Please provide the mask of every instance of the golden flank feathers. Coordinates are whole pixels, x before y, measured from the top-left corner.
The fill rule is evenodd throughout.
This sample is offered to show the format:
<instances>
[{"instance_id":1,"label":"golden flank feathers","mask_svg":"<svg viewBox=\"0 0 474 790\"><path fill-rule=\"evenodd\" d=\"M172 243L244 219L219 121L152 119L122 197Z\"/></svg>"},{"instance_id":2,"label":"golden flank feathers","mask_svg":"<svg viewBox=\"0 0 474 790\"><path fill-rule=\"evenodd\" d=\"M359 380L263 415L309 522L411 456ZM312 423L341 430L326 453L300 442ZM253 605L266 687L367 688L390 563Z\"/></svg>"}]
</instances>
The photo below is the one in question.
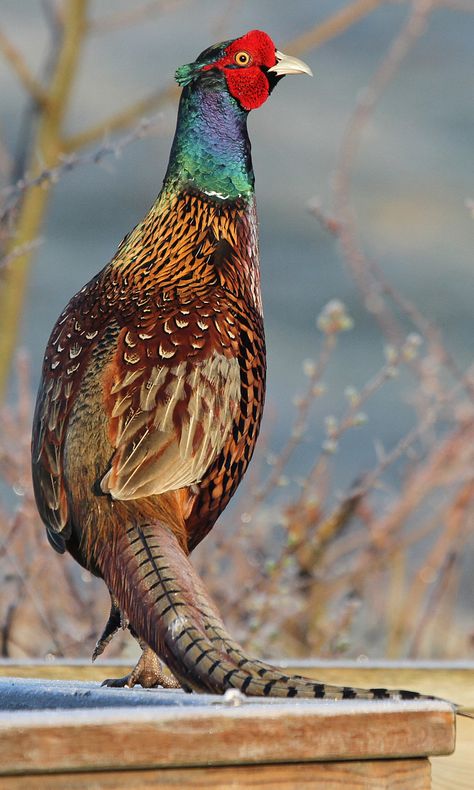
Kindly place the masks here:
<instances>
[{"instance_id":1,"label":"golden flank feathers","mask_svg":"<svg viewBox=\"0 0 474 790\"><path fill-rule=\"evenodd\" d=\"M113 427L115 451L110 469L102 479L101 488L115 499L125 500L159 494L198 483L219 454L231 434L233 423L238 411L240 398L240 371L237 359L228 358L215 350L211 355L202 360L191 363L185 360L174 366L156 365L142 379L140 388L134 379L128 389L120 388L110 414Z\"/></svg>"}]
</instances>

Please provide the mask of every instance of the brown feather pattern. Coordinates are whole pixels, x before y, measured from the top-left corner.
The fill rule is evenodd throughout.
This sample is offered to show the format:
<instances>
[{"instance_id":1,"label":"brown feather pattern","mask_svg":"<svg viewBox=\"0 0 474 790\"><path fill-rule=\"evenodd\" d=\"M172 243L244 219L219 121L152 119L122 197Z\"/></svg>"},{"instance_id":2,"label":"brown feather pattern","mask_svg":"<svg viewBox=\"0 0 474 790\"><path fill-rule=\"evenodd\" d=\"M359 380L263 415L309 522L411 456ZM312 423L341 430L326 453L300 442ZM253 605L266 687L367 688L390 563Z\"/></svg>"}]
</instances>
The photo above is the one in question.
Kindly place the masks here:
<instances>
[{"instance_id":1,"label":"brown feather pattern","mask_svg":"<svg viewBox=\"0 0 474 790\"><path fill-rule=\"evenodd\" d=\"M101 391L107 437L102 436L102 448L109 452L97 481L103 492L120 499L157 495L172 488L188 488L189 548L204 538L237 486L252 455L263 407L265 358L257 260L255 207L240 199L231 206L191 193L159 200L140 224L124 239L111 263L72 299L55 326L47 348L35 421L37 428L33 442L34 476L39 508L50 532L64 532L67 538L72 526L68 511L68 483L64 473L63 455L68 452L68 427L72 409L91 386Z\"/></svg>"}]
</instances>

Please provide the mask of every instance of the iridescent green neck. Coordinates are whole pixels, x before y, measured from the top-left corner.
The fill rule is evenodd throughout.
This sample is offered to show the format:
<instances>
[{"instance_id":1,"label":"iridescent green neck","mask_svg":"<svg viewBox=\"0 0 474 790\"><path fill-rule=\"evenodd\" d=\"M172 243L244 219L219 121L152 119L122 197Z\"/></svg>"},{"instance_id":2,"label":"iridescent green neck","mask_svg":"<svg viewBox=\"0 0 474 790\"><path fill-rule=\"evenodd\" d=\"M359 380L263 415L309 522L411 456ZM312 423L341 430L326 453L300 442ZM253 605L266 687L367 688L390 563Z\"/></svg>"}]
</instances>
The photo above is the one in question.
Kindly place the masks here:
<instances>
[{"instance_id":1,"label":"iridescent green neck","mask_svg":"<svg viewBox=\"0 0 474 790\"><path fill-rule=\"evenodd\" d=\"M184 88L181 98L176 131L164 184L164 193L176 192L189 187L197 189L217 198L235 199L240 196L252 196L254 189L254 180L247 127L247 113L229 93L222 78L221 82L213 81L212 85L196 82Z\"/></svg>"}]
</instances>

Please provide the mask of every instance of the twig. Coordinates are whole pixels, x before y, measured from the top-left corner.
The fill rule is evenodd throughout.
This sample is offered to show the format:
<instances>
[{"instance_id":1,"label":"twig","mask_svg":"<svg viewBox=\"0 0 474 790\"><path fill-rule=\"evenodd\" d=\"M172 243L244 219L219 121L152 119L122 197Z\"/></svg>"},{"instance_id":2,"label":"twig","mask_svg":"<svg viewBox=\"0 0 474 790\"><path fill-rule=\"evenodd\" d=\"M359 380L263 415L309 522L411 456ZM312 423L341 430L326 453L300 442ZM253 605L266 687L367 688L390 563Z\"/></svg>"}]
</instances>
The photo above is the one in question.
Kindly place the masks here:
<instances>
[{"instance_id":1,"label":"twig","mask_svg":"<svg viewBox=\"0 0 474 790\"><path fill-rule=\"evenodd\" d=\"M42 106L35 140L31 150L31 162L35 162L39 151L47 168L56 166L59 153L63 119L65 114L80 53L85 28L87 4L87 0L69 0L64 7L64 34L58 54L56 65L49 84L46 89L48 93L48 102ZM21 317L25 291L28 278L31 255L28 252L17 258L16 265L7 270L1 283L0 298L0 397L3 397L6 388L11 361L15 345L18 327ZM47 191L33 190L26 193L19 213L16 229L15 247L26 244L39 236L40 229L47 203ZM32 166L33 176L39 167ZM8 256L12 245L5 250Z\"/></svg>"},{"instance_id":2,"label":"twig","mask_svg":"<svg viewBox=\"0 0 474 790\"><path fill-rule=\"evenodd\" d=\"M45 105L48 100L48 95L44 88L31 73L23 56L16 48L4 33L0 29L0 49L25 89L39 105Z\"/></svg>"},{"instance_id":3,"label":"twig","mask_svg":"<svg viewBox=\"0 0 474 790\"><path fill-rule=\"evenodd\" d=\"M155 128L162 118L161 113L148 119L142 119L128 134L114 142L106 142L96 150L82 155L77 154L61 155L59 164L51 168L46 168L33 177L20 179L17 183L0 191L0 197L4 203L3 209L0 213L0 223L5 222L13 211L22 195L32 188L56 183L65 174L72 171L78 166L92 164L99 164L102 160L111 155L119 157L125 147L146 135L150 129Z\"/></svg>"},{"instance_id":4,"label":"twig","mask_svg":"<svg viewBox=\"0 0 474 790\"><path fill-rule=\"evenodd\" d=\"M451 575L456 566L456 563L459 558L456 551L450 548L441 565L437 572L437 578L429 595L420 620L417 625L412 637L411 643L407 653L409 658L415 658L419 656L421 644L427 628L434 615L440 603L449 584ZM408 596L411 606L415 602ZM415 612L419 607L413 607Z\"/></svg>"},{"instance_id":5,"label":"twig","mask_svg":"<svg viewBox=\"0 0 474 790\"><path fill-rule=\"evenodd\" d=\"M42 623L53 641L58 654L62 655L62 648L54 627L50 621L47 608L43 607L43 602L39 599L31 582L31 574L27 574L23 573L22 569L18 562L15 554L7 547L5 547L5 553L8 560L18 577L21 586L24 590Z\"/></svg>"},{"instance_id":6,"label":"twig","mask_svg":"<svg viewBox=\"0 0 474 790\"><path fill-rule=\"evenodd\" d=\"M37 124L44 108L31 95L23 111L15 145L15 151L9 180L11 184L21 179L24 175L37 132ZM59 16L59 5L53 6L53 0L42 0L42 8L46 21L50 39L46 60L42 68L42 73L39 80L44 87L50 85L58 57L63 36L63 28Z\"/></svg>"},{"instance_id":7,"label":"twig","mask_svg":"<svg viewBox=\"0 0 474 790\"><path fill-rule=\"evenodd\" d=\"M474 397L474 387L471 381L465 376L452 355L443 344L441 332L432 321L426 319L414 305L387 282L377 264L366 256L359 243L354 214L350 201L350 183L356 157L362 134L384 89L394 76L410 48L423 33L429 15L437 4L436 0L415 0L409 17L358 102L344 135L334 180L334 216L327 216L316 203L311 204L310 210L322 223L327 230L339 237L346 262L365 300L367 308L373 313L385 334L393 342L399 342L404 333L383 296L390 296L393 301L424 335L441 363L462 383L470 397Z\"/></svg>"},{"instance_id":8,"label":"twig","mask_svg":"<svg viewBox=\"0 0 474 790\"><path fill-rule=\"evenodd\" d=\"M306 392L297 403L297 410L289 438L286 444L279 454L277 461L274 465L271 473L261 488L254 493L252 504L252 508L266 500L271 492L278 484L284 471L294 452L301 442L307 422L310 410L315 398L318 385L334 350L336 337L332 335L325 335L319 358L311 368Z\"/></svg>"},{"instance_id":9,"label":"twig","mask_svg":"<svg viewBox=\"0 0 474 790\"><path fill-rule=\"evenodd\" d=\"M374 298L374 292L377 292L379 298L381 294L389 296L429 343L432 351L437 358L450 372L454 379L459 380L470 398L474 398L474 385L468 372L463 372L452 355L443 343L442 332L435 322L423 315L416 305L387 281L381 270L375 263L359 250L354 247L351 252L351 260L364 267L373 275L375 286L368 304L372 308L377 305L376 316L380 325L390 339L399 342L403 334L401 326L392 315L388 321L386 303L378 304L378 299ZM343 222L327 214L322 208L318 200L313 199L308 206L309 211L329 233L338 238L342 236L344 227ZM468 210L472 210L470 206L470 201L466 201Z\"/></svg>"},{"instance_id":10,"label":"twig","mask_svg":"<svg viewBox=\"0 0 474 790\"><path fill-rule=\"evenodd\" d=\"M13 261L22 256L38 248L42 243L42 239L36 239L31 241L13 248L9 254L2 258L0 258L0 271L5 268L9 266Z\"/></svg>"},{"instance_id":11,"label":"twig","mask_svg":"<svg viewBox=\"0 0 474 790\"><path fill-rule=\"evenodd\" d=\"M212 33L217 37L215 38L224 36L227 28L228 28L233 16L234 16L239 8L242 4L242 0L228 0L227 5L222 11L220 15L216 20L212 27Z\"/></svg>"},{"instance_id":12,"label":"twig","mask_svg":"<svg viewBox=\"0 0 474 790\"><path fill-rule=\"evenodd\" d=\"M91 33L98 34L106 33L144 22L157 14L168 11L190 0L149 0L148 2L144 2L132 9L124 11L120 11L89 20L88 28Z\"/></svg>"},{"instance_id":13,"label":"twig","mask_svg":"<svg viewBox=\"0 0 474 790\"><path fill-rule=\"evenodd\" d=\"M350 183L362 133L384 89L394 76L411 47L423 33L428 16L434 6L432 0L414 0L409 16L374 75L368 86L360 97L344 134L334 179L334 214L340 228L339 232L343 253L352 274L372 312L376 313L378 320L386 322L383 316L388 308L380 294L380 287L373 277L373 268L369 264L359 244L353 209L350 200Z\"/></svg>"},{"instance_id":14,"label":"twig","mask_svg":"<svg viewBox=\"0 0 474 790\"><path fill-rule=\"evenodd\" d=\"M9 177L12 165L12 160L3 140L0 137L0 171L1 175L5 177Z\"/></svg>"},{"instance_id":15,"label":"twig","mask_svg":"<svg viewBox=\"0 0 474 790\"><path fill-rule=\"evenodd\" d=\"M177 85L171 84L165 88L153 93L130 106L126 109L88 129L66 138L62 142L62 152L69 153L75 151L93 142L99 138L107 136L128 127L139 118L146 115L150 111L155 110L163 106L169 101L176 99L180 93Z\"/></svg>"},{"instance_id":16,"label":"twig","mask_svg":"<svg viewBox=\"0 0 474 790\"><path fill-rule=\"evenodd\" d=\"M321 23L316 24L313 28L305 32L299 36L287 42L286 41L285 47L290 54L299 55L309 50L319 46L340 35L363 18L382 5L386 4L388 0L354 0Z\"/></svg>"},{"instance_id":17,"label":"twig","mask_svg":"<svg viewBox=\"0 0 474 790\"><path fill-rule=\"evenodd\" d=\"M454 500L445 510L444 516L447 526L430 552L424 559L423 566L429 568L432 574L436 575L436 583L426 605L413 634L408 654L412 658L416 657L419 653L421 642L427 627L442 597L443 592L449 581L449 575L453 569L460 546L462 531L466 532L468 527L466 523L466 513L474 498L474 482L471 478L459 490ZM408 598L412 604L421 596L420 589L424 585L419 573L415 577Z\"/></svg>"},{"instance_id":18,"label":"twig","mask_svg":"<svg viewBox=\"0 0 474 790\"><path fill-rule=\"evenodd\" d=\"M4 658L9 658L9 644L11 640L11 634L15 612L17 607L16 602L11 602L8 607L0 628L0 655Z\"/></svg>"},{"instance_id":19,"label":"twig","mask_svg":"<svg viewBox=\"0 0 474 790\"><path fill-rule=\"evenodd\" d=\"M436 446L424 465L417 471L411 475L407 482L405 490L394 503L390 510L377 521L372 528L372 542L368 552L380 554L383 548L387 546L398 525L405 524L409 514L414 512L428 492L434 489L438 485L439 477L454 460L459 450L459 441L471 441L474 427L474 419L469 424L459 426L445 439ZM363 561L358 566L355 577L363 572ZM394 550L399 546L393 545Z\"/></svg>"},{"instance_id":20,"label":"twig","mask_svg":"<svg viewBox=\"0 0 474 790\"><path fill-rule=\"evenodd\" d=\"M460 382L470 398L474 400L474 385L469 376L459 366L454 357L443 342L442 332L435 322L423 315L414 303L401 293L385 279L380 269L371 262L371 269L380 286L382 292L391 297L393 301L410 320L427 341L433 353L444 367L450 372L454 379Z\"/></svg>"}]
</instances>

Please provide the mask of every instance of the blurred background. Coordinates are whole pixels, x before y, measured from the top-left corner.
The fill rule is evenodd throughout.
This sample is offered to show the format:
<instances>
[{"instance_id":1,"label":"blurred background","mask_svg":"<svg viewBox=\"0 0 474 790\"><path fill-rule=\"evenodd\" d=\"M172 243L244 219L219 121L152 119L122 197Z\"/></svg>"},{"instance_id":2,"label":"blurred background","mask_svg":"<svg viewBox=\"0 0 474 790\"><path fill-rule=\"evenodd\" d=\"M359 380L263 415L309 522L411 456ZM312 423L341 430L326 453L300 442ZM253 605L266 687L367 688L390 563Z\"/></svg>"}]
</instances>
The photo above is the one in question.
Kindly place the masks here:
<instances>
[{"instance_id":1,"label":"blurred background","mask_svg":"<svg viewBox=\"0 0 474 790\"><path fill-rule=\"evenodd\" d=\"M103 585L50 550L32 500L29 467L29 439L31 412L49 332L68 299L110 259L121 239L145 213L161 187L174 129L178 93L172 83L174 71L212 43L258 28L270 33L278 48L308 61L316 77L283 80L267 104L249 117L260 221L261 260L269 371L266 413L259 450L236 498L195 557L232 631L256 652L281 656L472 657L474 443L472 352L473 242L474 3L467 0L330 0L277 3L266 0L164 0L152 2L113 0L3 0L0 11L0 214L1 218L0 301L0 605L1 653L4 657L89 656L108 609ZM126 655L135 648L124 635L111 645L108 655ZM47 95L56 102L56 117L47 110Z\"/></svg>"}]
</instances>

